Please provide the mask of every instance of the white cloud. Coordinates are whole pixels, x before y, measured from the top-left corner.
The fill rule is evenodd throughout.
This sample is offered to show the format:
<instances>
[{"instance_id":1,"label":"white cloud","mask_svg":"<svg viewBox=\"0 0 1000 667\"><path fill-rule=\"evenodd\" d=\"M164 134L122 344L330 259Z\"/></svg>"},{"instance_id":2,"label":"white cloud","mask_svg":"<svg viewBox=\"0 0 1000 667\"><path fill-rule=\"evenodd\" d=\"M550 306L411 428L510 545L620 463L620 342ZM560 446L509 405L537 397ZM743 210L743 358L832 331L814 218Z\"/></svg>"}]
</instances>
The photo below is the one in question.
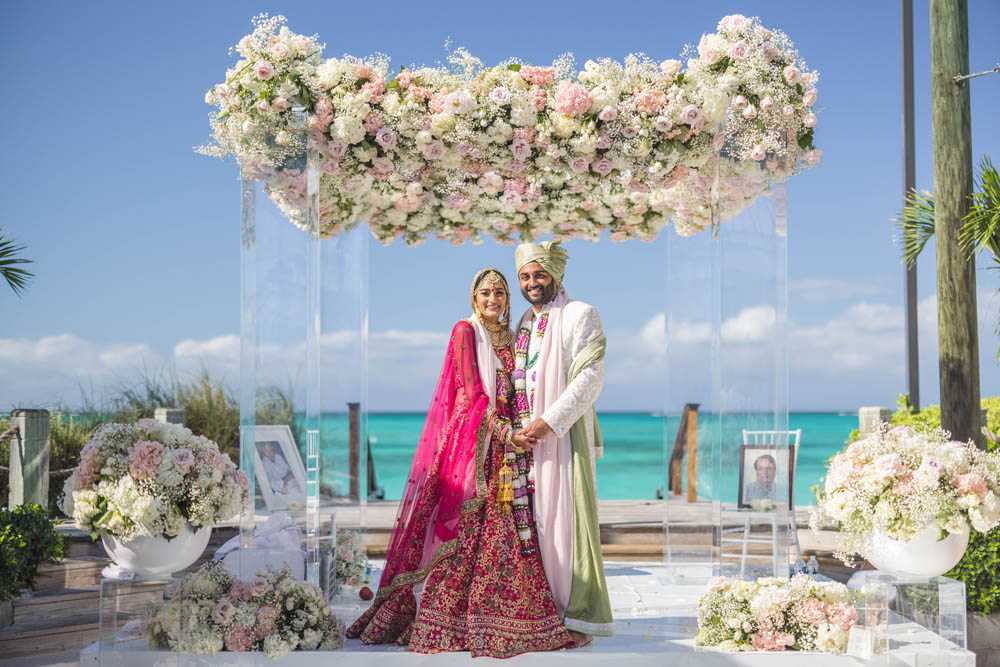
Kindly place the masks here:
<instances>
[{"instance_id":1,"label":"white cloud","mask_svg":"<svg viewBox=\"0 0 1000 667\"><path fill-rule=\"evenodd\" d=\"M126 343L98 344L67 333L38 339L0 339L0 406L46 406L60 401L78 403L78 387L113 388L147 370L173 369L183 377L204 369L233 386L239 383L239 336L228 334L201 340L185 339L164 355L143 344ZM863 404L891 405L896 394L904 391L903 309L899 306L860 300L817 324L788 326L790 403L793 408L852 409ZM604 409L657 410L669 401L706 400L711 390L711 324L706 321L672 319L669 323L671 351L669 367L665 314L656 312L638 329L608 329L609 342L606 386L599 405ZM439 374L448 337L445 331L391 329L370 334L367 381L372 410L424 410ZM323 409L339 409L346 400L358 400L363 384L358 332L328 332L320 338L321 388ZM755 370L768 363L762 344L774 333L775 315L772 307L756 306L742 310L721 325L727 370L752 384ZM306 365L302 340L262 344L257 381L285 388L305 387ZM984 395L1000 393L1000 370L993 359L997 343L994 332L1000 300L990 290L980 290L979 306L982 389ZM918 306L923 403L936 402L936 297L928 296Z\"/></svg>"},{"instance_id":2,"label":"white cloud","mask_svg":"<svg viewBox=\"0 0 1000 667\"><path fill-rule=\"evenodd\" d=\"M823 301L835 299L850 299L860 296L885 295L889 290L884 287L861 281L854 281L829 277L809 277L789 282L789 291L798 299L809 301Z\"/></svg>"}]
</instances>

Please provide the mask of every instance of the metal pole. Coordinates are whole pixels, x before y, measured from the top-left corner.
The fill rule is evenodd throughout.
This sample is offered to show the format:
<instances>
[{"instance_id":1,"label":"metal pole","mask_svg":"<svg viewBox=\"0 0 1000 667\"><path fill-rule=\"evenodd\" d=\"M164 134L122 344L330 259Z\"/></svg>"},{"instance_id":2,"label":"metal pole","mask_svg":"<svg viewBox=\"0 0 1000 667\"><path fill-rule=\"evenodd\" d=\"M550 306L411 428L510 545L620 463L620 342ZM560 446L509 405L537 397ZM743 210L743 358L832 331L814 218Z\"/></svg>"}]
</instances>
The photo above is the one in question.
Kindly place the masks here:
<instances>
[{"instance_id":1,"label":"metal pole","mask_svg":"<svg viewBox=\"0 0 1000 667\"><path fill-rule=\"evenodd\" d=\"M901 20L902 75L903 137L903 173L904 197L915 188L914 108L913 21L913 0L900 0ZM904 266L905 284L906 360L906 376L908 404L916 410L920 409L918 352L917 275L916 265L909 267Z\"/></svg>"}]
</instances>

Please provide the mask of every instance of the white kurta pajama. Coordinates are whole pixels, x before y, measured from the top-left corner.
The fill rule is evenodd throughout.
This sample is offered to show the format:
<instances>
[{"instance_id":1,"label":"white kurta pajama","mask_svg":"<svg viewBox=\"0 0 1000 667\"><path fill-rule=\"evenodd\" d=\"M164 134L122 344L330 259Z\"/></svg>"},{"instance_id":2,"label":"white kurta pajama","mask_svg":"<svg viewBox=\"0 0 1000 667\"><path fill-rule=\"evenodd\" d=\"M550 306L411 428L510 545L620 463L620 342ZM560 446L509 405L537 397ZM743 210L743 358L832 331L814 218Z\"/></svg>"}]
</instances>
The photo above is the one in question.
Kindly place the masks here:
<instances>
[{"instance_id":1,"label":"white kurta pajama","mask_svg":"<svg viewBox=\"0 0 1000 667\"><path fill-rule=\"evenodd\" d=\"M610 636L613 630L600 550L596 511L595 458L601 455L599 438L595 438L596 428L593 405L601 390L604 378L603 337L601 322L596 309L583 302L571 300L562 292L555 301L543 307L542 312L551 311L554 303L564 303L556 330L551 317L543 337L536 335L540 317L530 308L522 317L518 329L529 325L531 333L526 359L536 363L526 369L525 388L531 410L531 420L541 417L553 430L533 448L535 485L534 511L541 558L559 611L567 628L590 634ZM561 378L543 378L543 365L536 356L546 344L550 335L558 338L548 354L554 354ZM570 368L585 350L593 350L596 343L601 345L601 356L596 360L589 362L569 381ZM576 452L588 460L579 461L574 475L574 444L571 438L571 428L580 421L584 428L575 432L581 436L585 433L585 447L577 442ZM584 555L574 543L581 530L581 519L592 533ZM574 591L584 580L591 589L582 595L580 590ZM585 479L589 490L583 494L579 485ZM578 511L594 514L589 517L576 516ZM568 615L571 595L576 602ZM588 502L581 504L581 496L586 496Z\"/></svg>"}]
</instances>

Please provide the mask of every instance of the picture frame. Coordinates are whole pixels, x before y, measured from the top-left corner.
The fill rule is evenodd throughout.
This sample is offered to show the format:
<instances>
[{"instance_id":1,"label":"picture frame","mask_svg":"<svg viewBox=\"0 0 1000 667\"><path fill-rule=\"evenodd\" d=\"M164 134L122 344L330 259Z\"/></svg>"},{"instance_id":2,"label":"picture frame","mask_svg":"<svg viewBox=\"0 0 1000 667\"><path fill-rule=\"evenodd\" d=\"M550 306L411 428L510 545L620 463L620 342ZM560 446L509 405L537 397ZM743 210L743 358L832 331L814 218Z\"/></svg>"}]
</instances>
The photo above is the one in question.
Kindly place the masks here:
<instances>
[{"instance_id":1,"label":"picture frame","mask_svg":"<svg viewBox=\"0 0 1000 667\"><path fill-rule=\"evenodd\" d=\"M770 498L770 507L766 507L768 498L767 488L769 484L767 471L770 467L770 486L774 483L776 469L780 468L782 463L788 472L787 486L789 507L792 507L794 477L795 445L789 444L787 448L764 444L743 444L740 449L738 507L748 509L769 510L774 508L774 498Z\"/></svg>"},{"instance_id":2,"label":"picture frame","mask_svg":"<svg viewBox=\"0 0 1000 667\"><path fill-rule=\"evenodd\" d=\"M266 507L271 512L282 510L298 510L304 508L306 492L306 473L290 427L286 425L256 425L254 429L255 445L254 449L255 477Z\"/></svg>"}]
</instances>

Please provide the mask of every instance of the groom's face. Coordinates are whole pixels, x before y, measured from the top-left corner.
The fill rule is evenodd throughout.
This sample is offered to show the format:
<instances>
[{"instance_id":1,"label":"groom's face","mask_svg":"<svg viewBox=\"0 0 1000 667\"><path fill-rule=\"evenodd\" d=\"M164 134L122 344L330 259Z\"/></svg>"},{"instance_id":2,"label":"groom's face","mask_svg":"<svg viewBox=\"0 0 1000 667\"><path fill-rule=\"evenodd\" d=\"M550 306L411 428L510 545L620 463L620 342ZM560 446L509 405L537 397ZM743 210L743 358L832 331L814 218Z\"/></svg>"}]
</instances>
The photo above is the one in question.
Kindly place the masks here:
<instances>
[{"instance_id":1,"label":"groom's face","mask_svg":"<svg viewBox=\"0 0 1000 667\"><path fill-rule=\"evenodd\" d=\"M527 301L533 305L546 304L554 298L556 291L556 285L553 277L536 262L531 262L521 268L518 275L522 294Z\"/></svg>"}]
</instances>

